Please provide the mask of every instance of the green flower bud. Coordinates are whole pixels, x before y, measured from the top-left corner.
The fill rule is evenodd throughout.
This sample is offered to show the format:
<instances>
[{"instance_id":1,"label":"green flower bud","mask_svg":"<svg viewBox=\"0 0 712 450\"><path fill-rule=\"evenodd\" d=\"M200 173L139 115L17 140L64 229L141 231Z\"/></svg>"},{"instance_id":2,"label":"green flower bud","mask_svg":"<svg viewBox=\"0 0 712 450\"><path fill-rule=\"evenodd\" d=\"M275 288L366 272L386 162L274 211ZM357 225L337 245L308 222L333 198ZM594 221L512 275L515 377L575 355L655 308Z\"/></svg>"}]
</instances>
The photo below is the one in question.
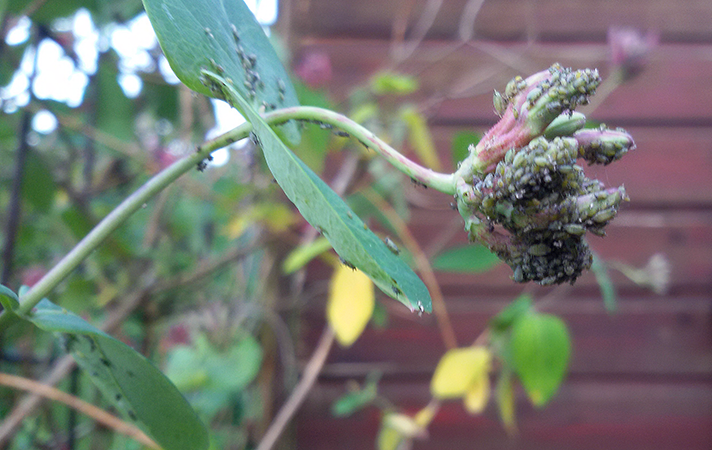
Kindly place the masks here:
<instances>
[{"instance_id":1,"label":"green flower bud","mask_svg":"<svg viewBox=\"0 0 712 450\"><path fill-rule=\"evenodd\" d=\"M544 137L548 139L552 139L555 137L571 136L577 131L583 128L586 122L586 118L584 114L574 111L561 114L549 124L549 125L544 131Z\"/></svg>"},{"instance_id":2,"label":"green flower bud","mask_svg":"<svg viewBox=\"0 0 712 450\"><path fill-rule=\"evenodd\" d=\"M579 156L585 160L590 164L601 164L606 165L619 159L629 151L635 149L635 143L632 137L624 130L620 128L613 130L607 129L604 125L597 129L586 129L575 132L573 136L578 142L579 146Z\"/></svg>"}]
</instances>

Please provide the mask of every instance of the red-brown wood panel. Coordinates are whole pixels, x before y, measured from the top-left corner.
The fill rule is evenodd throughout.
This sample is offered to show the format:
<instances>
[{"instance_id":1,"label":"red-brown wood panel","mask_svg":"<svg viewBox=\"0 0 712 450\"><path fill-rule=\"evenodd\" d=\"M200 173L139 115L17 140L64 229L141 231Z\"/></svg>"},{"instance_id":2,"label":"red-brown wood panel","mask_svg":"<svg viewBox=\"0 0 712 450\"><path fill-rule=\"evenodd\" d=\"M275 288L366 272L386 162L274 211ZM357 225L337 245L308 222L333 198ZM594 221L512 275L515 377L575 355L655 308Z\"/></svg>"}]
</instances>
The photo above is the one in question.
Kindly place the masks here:
<instances>
[{"instance_id":1,"label":"red-brown wood panel","mask_svg":"<svg viewBox=\"0 0 712 450\"><path fill-rule=\"evenodd\" d=\"M460 345L468 345L485 329L488 320L524 289L534 294L543 311L559 315L568 324L574 344L570 374L552 403L539 411L530 406L519 389L517 402L520 435L507 438L492 405L479 417L468 416L458 402L446 403L429 430L429 439L415 443L413 449L521 449L706 450L712 448L712 86L712 1L671 2L666 0L485 0L474 23L474 40L465 45L457 41L463 10L477 1L444 1L424 41L395 69L418 77L421 89L404 100L416 103L428 118L439 155L449 163L451 138L460 130L482 132L496 121L491 98L493 88L501 91L510 78L542 70L555 61L574 68L597 67L605 78L593 105L582 109L590 119L627 128L639 147L613 166L586 168L587 173L609 185L625 185L631 199L608 229L607 238L590 237L591 246L603 257L642 266L655 253L664 253L671 266L669 295L659 296L640 288L613 270L612 275L620 295L618 312L612 316L604 310L595 278L589 272L568 290L516 285L510 280L511 270L503 264L484 275L436 273ZM444 349L434 316L416 316L391 299L383 300L389 311L389 325L381 331L370 327L350 349L333 348L320 379L297 418L297 439L300 448L372 449L381 415L373 407L347 419L333 419L329 413L330 404L345 391L345 381L377 369L384 371L379 392L410 414L429 402L428 385L431 374ZM373 73L391 65L393 22L400 13L408 18L408 37L429 0L383 2L365 1L294 0L292 10L292 28L301 39L295 58L315 50L330 56L334 75L327 86L336 101L345 101L354 87L367 83ZM407 195L413 206L409 229L426 252L468 242L459 216L448 208L450 197L410 186ZM612 90L610 53L606 40L609 27L623 25L658 33L660 43L653 47L639 76ZM318 293L305 312L302 357L310 354L324 325L324 296L331 269L318 262L310 265L310 292ZM553 292L558 298L545 300Z\"/></svg>"},{"instance_id":2,"label":"red-brown wood panel","mask_svg":"<svg viewBox=\"0 0 712 450\"><path fill-rule=\"evenodd\" d=\"M673 2L662 0L536 0L485 0L474 22L475 37L495 39L523 39L532 33L547 39L568 39L575 38L604 39L610 25L629 26L659 31L665 39L710 39L712 32L709 25L712 21L712 6L707 0L696 0ZM423 0L412 1L408 0L383 2L378 0L348 1L318 0L297 0L294 14L295 25L300 32L309 36L360 36L367 35L384 39L391 38L394 19L412 5L409 23L412 27L421 15L427 2ZM466 4L477 2L462 0L443 1L428 36L432 38L456 39Z\"/></svg>"},{"instance_id":3,"label":"red-brown wood panel","mask_svg":"<svg viewBox=\"0 0 712 450\"><path fill-rule=\"evenodd\" d=\"M483 416L469 416L458 402L446 402L429 429L429 439L415 442L413 449L470 449L474 448L532 450L588 450L628 450L632 449L661 450L679 449L692 450L707 450L712 447L712 384L699 382L671 384L654 382L609 382L576 380L565 383L560 392L545 409L534 410L521 393L517 397L519 435L509 438L498 422L496 408L491 403ZM297 436L301 448L313 450L328 449L373 449L381 414L374 408L363 411L348 419L334 419L328 413L332 401L345 392L344 381L331 380L319 382L297 419ZM396 382L384 381L379 392L409 413L414 413L429 401L428 382L413 380Z\"/></svg>"},{"instance_id":4,"label":"red-brown wood panel","mask_svg":"<svg viewBox=\"0 0 712 450\"><path fill-rule=\"evenodd\" d=\"M608 46L601 44L512 44L500 45L481 43L457 47L451 42L423 42L410 59L398 66L398 70L418 76L422 90L412 100L420 101L426 112L436 124L494 123L495 119L492 103L492 93L494 89L502 90L509 79L516 75L526 75L549 67L554 61L575 68L590 67L599 68L605 80L610 70ZM625 126L650 123L662 127L673 125L712 126L712 56L712 44L683 45L679 44L666 44L655 48L650 55L648 64L639 76L620 86L607 96L590 118L608 123L612 126L620 125ZM302 46L302 51L322 51L330 56L334 72L331 89L336 99L343 99L354 86L365 83L374 72L387 66L389 62L389 44L385 41L335 39L315 41Z\"/></svg>"}]
</instances>

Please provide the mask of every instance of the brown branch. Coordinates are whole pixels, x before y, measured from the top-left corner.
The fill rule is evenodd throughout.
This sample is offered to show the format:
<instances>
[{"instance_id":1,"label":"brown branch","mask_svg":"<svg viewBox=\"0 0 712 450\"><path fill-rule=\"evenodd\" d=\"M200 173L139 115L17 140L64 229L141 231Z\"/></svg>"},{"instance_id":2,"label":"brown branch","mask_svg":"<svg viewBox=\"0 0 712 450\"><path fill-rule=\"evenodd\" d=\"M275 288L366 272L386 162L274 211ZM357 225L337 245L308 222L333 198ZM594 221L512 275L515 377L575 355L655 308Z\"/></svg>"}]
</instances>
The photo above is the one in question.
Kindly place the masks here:
<instances>
[{"instance_id":1,"label":"brown branch","mask_svg":"<svg viewBox=\"0 0 712 450\"><path fill-rule=\"evenodd\" d=\"M91 404L51 386L29 379L4 373L0 373L0 384L25 391L31 392L42 397L63 403L72 408L92 418L97 422L120 433L130 437L148 447L156 449L161 448L137 427L122 420Z\"/></svg>"},{"instance_id":2,"label":"brown branch","mask_svg":"<svg viewBox=\"0 0 712 450\"><path fill-rule=\"evenodd\" d=\"M274 445L294 414L295 414L305 399L307 394L315 382L325 362L329 352L333 344L335 335L332 329L327 325L324 329L316 348L305 368L301 379L270 425L256 450L271 450Z\"/></svg>"}]
</instances>

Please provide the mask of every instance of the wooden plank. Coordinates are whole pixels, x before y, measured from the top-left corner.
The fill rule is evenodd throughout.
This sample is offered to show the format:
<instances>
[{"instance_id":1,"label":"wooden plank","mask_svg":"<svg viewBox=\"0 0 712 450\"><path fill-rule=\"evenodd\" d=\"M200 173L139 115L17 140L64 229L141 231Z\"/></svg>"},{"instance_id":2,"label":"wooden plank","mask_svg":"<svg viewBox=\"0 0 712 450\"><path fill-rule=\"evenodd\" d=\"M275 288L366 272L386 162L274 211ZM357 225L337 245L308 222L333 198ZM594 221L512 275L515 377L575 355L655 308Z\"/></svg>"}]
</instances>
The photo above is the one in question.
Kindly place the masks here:
<instances>
[{"instance_id":1,"label":"wooden plank","mask_svg":"<svg viewBox=\"0 0 712 450\"><path fill-rule=\"evenodd\" d=\"M483 3L472 28L477 38L508 40L518 39L524 40L531 34L542 40L584 39L604 41L609 26L614 25L656 30L664 40L712 40L712 31L709 26L712 21L712 4L705 0L674 2L663 0L650 0L642 2L635 0L573 0L569 1L553 0L539 0L535 2L523 0L488 0ZM376 0L365 0L357 2L326 0L303 0L298 2L293 16L294 26L302 35L324 37L353 36L391 39L394 19L405 10L408 4L414 4L408 23L412 28L422 14L426 2L422 0L413 2L405 1L384 2ZM448 0L443 3L427 36L432 39L457 39L465 5L472 2L464 0Z\"/></svg>"},{"instance_id":2,"label":"wooden plank","mask_svg":"<svg viewBox=\"0 0 712 450\"><path fill-rule=\"evenodd\" d=\"M563 293L563 297L546 303L542 310L562 317L569 327L573 344L573 354L570 371L573 376L602 376L694 378L712 382L712 302L706 297L621 299L618 314L610 315L605 312L599 298L579 299ZM389 300L385 300L391 312L387 329L377 330L369 327L354 345L348 349L336 348L331 353L324 373L336 376L362 375L370 370L379 369L394 375L416 375L429 377L445 350L434 317L426 315L420 318ZM464 297L447 299L448 311L460 345L470 345L486 327L489 319L508 304L513 297ZM304 318L309 325L305 333L306 348L313 348L323 323L323 304L317 301Z\"/></svg>"},{"instance_id":3,"label":"wooden plank","mask_svg":"<svg viewBox=\"0 0 712 450\"><path fill-rule=\"evenodd\" d=\"M712 445L712 385L705 383L672 384L641 382L565 382L558 394L546 408L534 411L520 391L517 400L519 435L509 438L498 422L496 408L491 403L482 416L468 416L458 402L446 402L429 428L429 438L415 443L415 449L469 449L473 448L531 450L600 450L667 450L677 448L689 450L708 450ZM372 449L378 432L380 413L373 407L345 419L336 419L329 416L331 402L346 391L340 382L321 381L312 392L297 418L297 438L312 450L331 449ZM408 414L413 414L430 400L426 381L402 381L381 382L379 392Z\"/></svg>"},{"instance_id":4,"label":"wooden plank","mask_svg":"<svg viewBox=\"0 0 712 450\"><path fill-rule=\"evenodd\" d=\"M455 48L447 42L424 42L411 58L398 67L404 73L417 74L421 83L421 91L409 99L419 103L433 123L454 125L491 124L496 120L492 105L492 90L502 90L509 79L516 75L526 75L545 68L557 61L564 65L578 68L598 67L605 79L609 74L608 51L606 45L573 44L489 45L483 44ZM646 68L640 76L614 90L589 118L618 126L651 125L663 127L672 126L712 126L712 90L708 87L712 74L712 45L679 45L667 44L655 49ZM365 83L374 72L389 65L389 47L387 42L371 40L324 40L302 45L302 51L323 51L331 57L333 68L333 78L329 85L336 99L344 100L353 87Z\"/></svg>"}]
</instances>

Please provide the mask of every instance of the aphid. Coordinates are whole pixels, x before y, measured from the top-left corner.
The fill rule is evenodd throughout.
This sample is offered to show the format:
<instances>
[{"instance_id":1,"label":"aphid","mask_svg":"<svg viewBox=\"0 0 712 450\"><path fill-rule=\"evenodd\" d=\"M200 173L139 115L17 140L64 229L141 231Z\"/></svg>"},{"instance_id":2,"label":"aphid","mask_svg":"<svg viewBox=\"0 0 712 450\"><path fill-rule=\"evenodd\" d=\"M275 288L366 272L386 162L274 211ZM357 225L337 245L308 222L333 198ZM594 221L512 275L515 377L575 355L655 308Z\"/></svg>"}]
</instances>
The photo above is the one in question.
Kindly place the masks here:
<instances>
[{"instance_id":1,"label":"aphid","mask_svg":"<svg viewBox=\"0 0 712 450\"><path fill-rule=\"evenodd\" d=\"M334 134L340 137L350 138L350 134L344 131L339 130L335 130L337 131L334 131Z\"/></svg>"},{"instance_id":2,"label":"aphid","mask_svg":"<svg viewBox=\"0 0 712 450\"><path fill-rule=\"evenodd\" d=\"M277 81L278 87L278 91L283 94L286 92L286 86L283 80L282 79L278 79Z\"/></svg>"},{"instance_id":3,"label":"aphid","mask_svg":"<svg viewBox=\"0 0 712 450\"><path fill-rule=\"evenodd\" d=\"M252 67L254 67L256 65L256 61L257 57L255 54L250 54L246 56L246 58L249 62L251 66Z\"/></svg>"},{"instance_id":4,"label":"aphid","mask_svg":"<svg viewBox=\"0 0 712 450\"><path fill-rule=\"evenodd\" d=\"M392 288L393 293L397 296L399 296L403 294L402 290L397 287L398 286L393 285Z\"/></svg>"},{"instance_id":5,"label":"aphid","mask_svg":"<svg viewBox=\"0 0 712 450\"><path fill-rule=\"evenodd\" d=\"M493 103L496 114L501 117L505 111L507 106L507 102L503 96L499 92L495 90L493 97Z\"/></svg>"},{"instance_id":6,"label":"aphid","mask_svg":"<svg viewBox=\"0 0 712 450\"><path fill-rule=\"evenodd\" d=\"M528 253L534 256L543 256L549 253L551 249L546 245L544 244L538 244L532 246L528 248Z\"/></svg>"},{"instance_id":7,"label":"aphid","mask_svg":"<svg viewBox=\"0 0 712 450\"><path fill-rule=\"evenodd\" d=\"M201 161L197 163L197 167L196 167L199 172L203 172L205 171L207 167L207 163L205 160L201 160Z\"/></svg>"},{"instance_id":8,"label":"aphid","mask_svg":"<svg viewBox=\"0 0 712 450\"><path fill-rule=\"evenodd\" d=\"M131 420L136 421L137 419L137 417L135 413L131 410L129 410L128 413L127 413Z\"/></svg>"},{"instance_id":9,"label":"aphid","mask_svg":"<svg viewBox=\"0 0 712 450\"><path fill-rule=\"evenodd\" d=\"M237 28L236 27L234 24L230 24L232 32L233 37L236 43L240 43L240 39Z\"/></svg>"},{"instance_id":10,"label":"aphid","mask_svg":"<svg viewBox=\"0 0 712 450\"><path fill-rule=\"evenodd\" d=\"M341 257L339 257L340 262L347 267L353 270L356 270L356 267L351 263Z\"/></svg>"},{"instance_id":11,"label":"aphid","mask_svg":"<svg viewBox=\"0 0 712 450\"><path fill-rule=\"evenodd\" d=\"M206 27L204 30L205 34L209 37L212 38L214 37L210 29Z\"/></svg>"},{"instance_id":12,"label":"aphid","mask_svg":"<svg viewBox=\"0 0 712 450\"><path fill-rule=\"evenodd\" d=\"M592 219L593 221L598 223L602 223L606 222L610 220L615 216L616 212L614 209L607 209L600 211L593 216Z\"/></svg>"},{"instance_id":13,"label":"aphid","mask_svg":"<svg viewBox=\"0 0 712 450\"><path fill-rule=\"evenodd\" d=\"M400 250L397 246L389 237L384 237L384 242L391 252L396 255L399 255L400 251Z\"/></svg>"}]
</instances>

